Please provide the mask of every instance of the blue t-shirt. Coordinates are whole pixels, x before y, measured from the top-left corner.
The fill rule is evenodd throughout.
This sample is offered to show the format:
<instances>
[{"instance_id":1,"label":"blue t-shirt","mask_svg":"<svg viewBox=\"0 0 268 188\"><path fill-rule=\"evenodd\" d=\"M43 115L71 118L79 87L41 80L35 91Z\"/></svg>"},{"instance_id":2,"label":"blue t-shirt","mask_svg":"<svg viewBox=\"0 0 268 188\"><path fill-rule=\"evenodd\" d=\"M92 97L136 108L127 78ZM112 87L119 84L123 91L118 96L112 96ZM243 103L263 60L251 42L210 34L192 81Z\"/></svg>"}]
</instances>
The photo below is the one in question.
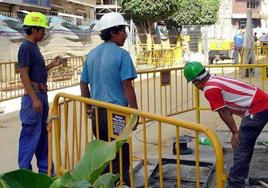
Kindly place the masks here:
<instances>
[{"instance_id":1,"label":"blue t-shirt","mask_svg":"<svg viewBox=\"0 0 268 188\"><path fill-rule=\"evenodd\" d=\"M234 41L235 47L242 47L243 45L244 39L243 35L239 34L236 34L234 38Z\"/></svg>"},{"instance_id":2,"label":"blue t-shirt","mask_svg":"<svg viewBox=\"0 0 268 188\"><path fill-rule=\"evenodd\" d=\"M29 76L31 81L38 83L46 83L48 75L47 76L47 71L44 58L43 57L37 45L27 40L23 41L20 47L18 54L18 59L19 67L22 68L28 66L29 68Z\"/></svg>"},{"instance_id":3,"label":"blue t-shirt","mask_svg":"<svg viewBox=\"0 0 268 188\"><path fill-rule=\"evenodd\" d=\"M125 106L129 105L124 95L122 81L129 79L133 79L137 78L137 74L131 58L128 52L118 46L112 42L104 42L88 53L82 72L81 81L90 84L91 98L102 101L120 105Z\"/></svg>"}]
</instances>

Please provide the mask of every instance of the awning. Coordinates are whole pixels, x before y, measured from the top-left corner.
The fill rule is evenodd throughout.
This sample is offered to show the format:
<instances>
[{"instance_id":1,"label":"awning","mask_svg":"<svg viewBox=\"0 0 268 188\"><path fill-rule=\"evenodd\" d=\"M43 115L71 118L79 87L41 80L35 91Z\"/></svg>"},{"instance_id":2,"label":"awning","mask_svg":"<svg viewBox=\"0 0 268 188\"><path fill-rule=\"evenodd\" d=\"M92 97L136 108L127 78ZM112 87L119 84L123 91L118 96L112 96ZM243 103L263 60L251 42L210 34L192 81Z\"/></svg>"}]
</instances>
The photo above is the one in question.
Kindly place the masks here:
<instances>
[{"instance_id":1,"label":"awning","mask_svg":"<svg viewBox=\"0 0 268 188\"><path fill-rule=\"evenodd\" d=\"M75 18L83 19L85 17L82 16L70 14L62 13L58 13L59 16L63 16Z\"/></svg>"},{"instance_id":2,"label":"awning","mask_svg":"<svg viewBox=\"0 0 268 188\"><path fill-rule=\"evenodd\" d=\"M247 14L239 13L234 13L233 15L232 13L232 18L235 19L247 19ZM252 13L252 18L255 19L261 19L262 17L262 15L258 13Z\"/></svg>"},{"instance_id":3,"label":"awning","mask_svg":"<svg viewBox=\"0 0 268 188\"><path fill-rule=\"evenodd\" d=\"M76 0L66 0L66 1L78 4L91 7L94 8L95 8L96 5L88 3L84 2L86 1Z\"/></svg>"}]
</instances>

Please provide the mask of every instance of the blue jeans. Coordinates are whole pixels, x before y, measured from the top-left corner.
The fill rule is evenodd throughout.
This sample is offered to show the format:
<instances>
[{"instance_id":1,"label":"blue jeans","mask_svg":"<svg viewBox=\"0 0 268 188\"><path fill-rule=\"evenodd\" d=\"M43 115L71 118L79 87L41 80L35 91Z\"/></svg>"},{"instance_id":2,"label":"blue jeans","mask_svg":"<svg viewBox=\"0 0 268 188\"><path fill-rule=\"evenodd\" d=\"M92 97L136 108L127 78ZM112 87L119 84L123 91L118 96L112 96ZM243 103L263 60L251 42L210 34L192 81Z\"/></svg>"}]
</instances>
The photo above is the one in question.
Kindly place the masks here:
<instances>
[{"instance_id":1,"label":"blue jeans","mask_svg":"<svg viewBox=\"0 0 268 188\"><path fill-rule=\"evenodd\" d=\"M239 61L239 53L241 56L241 52L242 48L240 47L235 47L233 53L234 62L236 65Z\"/></svg>"},{"instance_id":2,"label":"blue jeans","mask_svg":"<svg viewBox=\"0 0 268 188\"><path fill-rule=\"evenodd\" d=\"M33 155L35 155L37 160L37 165L40 173L47 173L48 169L48 148L47 125L47 121L49 106L48 104L47 93L36 93L42 103L43 111L40 113L35 112L32 103L31 97L27 94L22 97L21 102L20 118L22 123L22 127L19 140L18 164L20 169L32 169L31 160L32 162Z\"/></svg>"},{"instance_id":3,"label":"blue jeans","mask_svg":"<svg viewBox=\"0 0 268 188\"><path fill-rule=\"evenodd\" d=\"M230 170L228 178L228 183L227 188L245 188L245 180L248 176L250 163L254 150L255 143L262 130L268 121L268 110L266 110L258 113L253 116L253 118L247 116L242 119L241 125L239 131L239 140L240 144L238 148L234 150L233 161L233 165Z\"/></svg>"}]
</instances>

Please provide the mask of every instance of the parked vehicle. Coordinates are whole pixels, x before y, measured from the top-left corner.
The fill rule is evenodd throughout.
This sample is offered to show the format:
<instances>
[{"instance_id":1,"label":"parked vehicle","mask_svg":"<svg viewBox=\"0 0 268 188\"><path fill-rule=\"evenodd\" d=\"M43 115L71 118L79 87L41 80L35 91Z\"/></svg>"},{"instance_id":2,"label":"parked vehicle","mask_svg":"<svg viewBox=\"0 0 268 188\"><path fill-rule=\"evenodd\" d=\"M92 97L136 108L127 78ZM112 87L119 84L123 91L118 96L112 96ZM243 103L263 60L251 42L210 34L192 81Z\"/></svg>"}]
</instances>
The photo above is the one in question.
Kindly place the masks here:
<instances>
[{"instance_id":1,"label":"parked vehicle","mask_svg":"<svg viewBox=\"0 0 268 188\"><path fill-rule=\"evenodd\" d=\"M233 41L231 40L219 40L213 39L215 40L209 40L208 45L209 43L208 47L209 53L208 51L209 60L209 64L213 64L214 60L217 62L218 61L226 59L232 59L233 49Z\"/></svg>"}]
</instances>

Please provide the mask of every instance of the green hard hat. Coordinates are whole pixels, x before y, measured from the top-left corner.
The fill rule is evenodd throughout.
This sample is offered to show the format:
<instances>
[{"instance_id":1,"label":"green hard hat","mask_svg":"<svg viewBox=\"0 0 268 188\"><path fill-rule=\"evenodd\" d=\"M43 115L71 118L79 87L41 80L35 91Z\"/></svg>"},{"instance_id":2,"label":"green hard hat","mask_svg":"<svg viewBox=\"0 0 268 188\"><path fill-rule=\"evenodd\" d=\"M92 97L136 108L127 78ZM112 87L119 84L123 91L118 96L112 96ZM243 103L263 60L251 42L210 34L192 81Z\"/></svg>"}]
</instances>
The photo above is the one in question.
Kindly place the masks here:
<instances>
[{"instance_id":1,"label":"green hard hat","mask_svg":"<svg viewBox=\"0 0 268 188\"><path fill-rule=\"evenodd\" d=\"M184 69L184 75L188 82L192 81L192 80L200 74L205 68L200 62L192 61L193 62L189 62L185 64Z\"/></svg>"},{"instance_id":2,"label":"green hard hat","mask_svg":"<svg viewBox=\"0 0 268 188\"><path fill-rule=\"evenodd\" d=\"M39 12L31 12L27 14L24 19L23 26L34 26L38 27L49 28L48 21L45 15Z\"/></svg>"}]
</instances>

